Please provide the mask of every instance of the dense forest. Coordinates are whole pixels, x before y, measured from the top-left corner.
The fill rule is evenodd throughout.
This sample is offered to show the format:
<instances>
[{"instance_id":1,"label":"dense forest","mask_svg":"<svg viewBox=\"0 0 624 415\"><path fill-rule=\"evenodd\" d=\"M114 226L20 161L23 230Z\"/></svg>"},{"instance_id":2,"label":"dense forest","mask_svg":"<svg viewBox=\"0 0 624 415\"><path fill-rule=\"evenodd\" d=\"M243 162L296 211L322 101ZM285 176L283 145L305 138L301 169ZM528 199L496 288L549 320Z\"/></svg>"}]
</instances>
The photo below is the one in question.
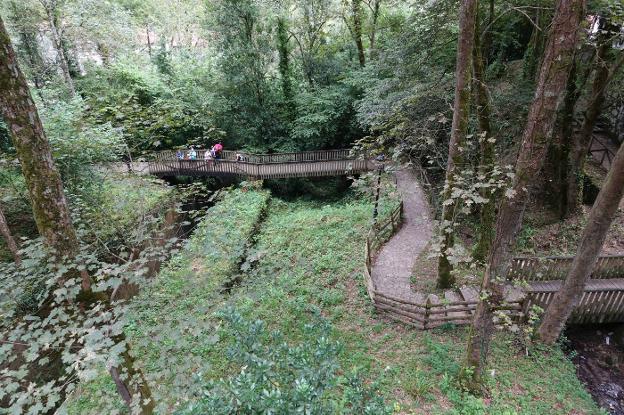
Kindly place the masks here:
<instances>
[{"instance_id":1,"label":"dense forest","mask_svg":"<svg viewBox=\"0 0 624 415\"><path fill-rule=\"evenodd\" d=\"M624 141L624 4L619 0L305 0L1 0L0 15L0 412L12 414L555 414L624 414Z\"/></svg>"}]
</instances>

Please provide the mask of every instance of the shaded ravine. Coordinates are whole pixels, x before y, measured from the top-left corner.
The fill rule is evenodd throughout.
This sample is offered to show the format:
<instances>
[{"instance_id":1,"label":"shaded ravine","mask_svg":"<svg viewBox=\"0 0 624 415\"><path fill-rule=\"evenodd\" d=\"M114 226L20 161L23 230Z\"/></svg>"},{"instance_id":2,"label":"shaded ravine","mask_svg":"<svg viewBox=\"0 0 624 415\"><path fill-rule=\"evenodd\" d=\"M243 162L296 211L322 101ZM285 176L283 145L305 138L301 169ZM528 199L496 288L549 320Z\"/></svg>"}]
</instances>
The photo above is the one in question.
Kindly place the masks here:
<instances>
[{"instance_id":1,"label":"shaded ravine","mask_svg":"<svg viewBox=\"0 0 624 415\"><path fill-rule=\"evenodd\" d=\"M396 172L397 185L403 201L403 223L400 229L381 249L377 255L372 268L372 278L379 291L385 294L418 302L422 302L425 297L421 294L412 292L410 285L410 279L414 265L419 255L426 247L431 239L433 227L431 220L431 214L427 199L414 171L410 169L405 168Z\"/></svg>"},{"instance_id":2,"label":"shaded ravine","mask_svg":"<svg viewBox=\"0 0 624 415\"><path fill-rule=\"evenodd\" d=\"M568 346L573 352L570 357L577 368L577 375L598 405L606 410L611 415L624 415L624 327L620 324L605 324L607 325L577 326L568 328L565 334L569 342Z\"/></svg>"}]
</instances>

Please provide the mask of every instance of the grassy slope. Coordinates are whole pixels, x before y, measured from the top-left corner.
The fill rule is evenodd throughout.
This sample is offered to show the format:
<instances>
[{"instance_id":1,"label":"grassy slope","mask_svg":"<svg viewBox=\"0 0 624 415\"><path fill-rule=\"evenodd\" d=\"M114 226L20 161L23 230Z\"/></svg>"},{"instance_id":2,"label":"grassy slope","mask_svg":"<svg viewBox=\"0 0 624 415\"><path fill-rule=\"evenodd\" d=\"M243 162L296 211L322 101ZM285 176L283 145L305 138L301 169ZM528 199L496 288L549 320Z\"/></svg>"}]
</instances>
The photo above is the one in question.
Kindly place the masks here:
<instances>
[{"instance_id":1,"label":"grassy slope","mask_svg":"<svg viewBox=\"0 0 624 415\"><path fill-rule=\"evenodd\" d=\"M268 193L261 191L246 191L238 189L227 193L223 199L208 211L206 217L199 225L181 253L172 258L160 273L153 285L143 290L139 296L133 300L133 309L130 314L126 332L138 364L152 385L154 395L162 406L161 411L169 411L179 402L183 402L202 385L195 381L195 375L212 369L209 355L218 347L212 314L229 297L221 291L223 285L238 274L238 260L245 252L249 236L266 208L269 198ZM101 414L122 407L109 376L104 373L95 380L84 384L68 402L67 411L73 414Z\"/></svg>"},{"instance_id":2,"label":"grassy slope","mask_svg":"<svg viewBox=\"0 0 624 415\"><path fill-rule=\"evenodd\" d=\"M575 369L559 350L541 351L527 358L514 346L512 337L502 334L497 336L492 351L492 368L495 374L490 396L487 400L465 399L453 388L448 376L456 371L465 349L466 329L440 330L424 333L380 318L373 314L362 283L362 249L371 211L369 203L357 202L320 206L304 203L294 204L274 203L260 237L257 249L260 260L246 290L239 293L238 301L248 315L261 319L295 337L301 325L316 308L334 323L337 337L345 344L344 366L362 366L371 379L379 376L383 391L389 400L396 399L399 413L511 413L542 414L599 413L591 399L575 376Z\"/></svg>"},{"instance_id":3,"label":"grassy slope","mask_svg":"<svg viewBox=\"0 0 624 415\"><path fill-rule=\"evenodd\" d=\"M192 239L185 253L174 260L150 292L151 299L137 315L131 328L133 338L157 338L137 348L147 373L162 370L163 354L172 355L169 364L173 372L179 371L182 375L152 383L164 397L185 399L198 385L187 375L202 372L205 378L216 378L232 374L235 369L226 363L225 352L228 340L214 336L212 313L227 304L234 305L247 317L264 319L271 327L281 329L292 341L300 338L303 325L320 314L333 321L336 336L344 345L343 368L359 367L367 378L380 382L381 390L390 402L395 401L396 413L449 414L593 414L600 413L575 376L575 369L559 350L541 350L526 358L513 343L513 337L503 334L497 335L492 350L492 368L495 374L490 386L491 395L484 400L461 396L450 382L463 355L467 330L463 328L422 332L381 318L372 312L362 281L362 249L371 214L371 203L351 199L329 205L311 202L286 203L274 200L260 234L242 287L236 288L229 296L219 293L220 282L229 277L221 272L228 268L219 255L214 256L215 241L223 237L204 224ZM172 333L151 332L150 328L162 328L162 324L151 324L157 319L171 323ZM93 390L103 391L100 384L88 386ZM225 209L220 212L227 217L232 209Z\"/></svg>"}]
</instances>

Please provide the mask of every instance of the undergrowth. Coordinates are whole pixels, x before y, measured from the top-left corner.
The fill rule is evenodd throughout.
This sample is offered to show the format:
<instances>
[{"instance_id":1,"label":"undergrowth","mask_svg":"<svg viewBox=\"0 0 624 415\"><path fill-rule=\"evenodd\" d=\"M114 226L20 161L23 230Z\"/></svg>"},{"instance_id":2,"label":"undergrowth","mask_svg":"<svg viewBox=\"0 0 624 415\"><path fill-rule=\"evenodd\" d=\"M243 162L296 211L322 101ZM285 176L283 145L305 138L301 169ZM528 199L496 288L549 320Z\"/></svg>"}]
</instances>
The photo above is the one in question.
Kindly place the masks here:
<instances>
[{"instance_id":1,"label":"undergrowth","mask_svg":"<svg viewBox=\"0 0 624 415\"><path fill-rule=\"evenodd\" d=\"M326 334L328 341L340 343L334 359L346 373L357 372L362 386L373 385L378 394L398 414L594 414L600 413L575 375L575 368L559 349L535 349L528 357L518 348L516 338L507 334L496 334L492 345L487 398L478 398L463 394L455 385L454 379L464 354L467 330L450 326L428 332L418 331L399 323L382 318L373 311L362 280L363 248L366 234L372 222L372 202L363 192L351 192L342 200L326 203L319 201L272 201L254 246L247 248L244 279L230 294L222 294L221 285L232 271L230 259L244 251L244 232L225 231L236 224L251 223L269 196L261 192L236 190L211 210L183 253L173 260L153 287L146 291L129 328L141 365L146 373L169 373L151 380L150 384L167 403L161 412L204 405L210 393L239 381L247 365L229 352L238 342L216 315L224 309L234 309L245 322L262 321L263 332L257 336L260 344L270 344L270 333L280 332L280 343L296 348L304 344L313 344L318 335L309 332L308 325L329 323ZM333 396L339 397L346 387L342 382ZM333 413L353 413L344 405Z\"/></svg>"}]
</instances>

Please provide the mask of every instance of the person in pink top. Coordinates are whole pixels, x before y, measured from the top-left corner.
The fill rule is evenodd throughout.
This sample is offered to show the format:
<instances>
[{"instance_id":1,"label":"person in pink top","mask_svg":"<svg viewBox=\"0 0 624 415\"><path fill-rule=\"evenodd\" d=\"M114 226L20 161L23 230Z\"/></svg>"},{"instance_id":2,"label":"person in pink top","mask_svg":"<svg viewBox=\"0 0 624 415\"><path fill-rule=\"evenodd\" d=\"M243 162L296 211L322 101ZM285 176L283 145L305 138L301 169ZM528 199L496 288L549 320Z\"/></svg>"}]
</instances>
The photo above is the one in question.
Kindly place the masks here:
<instances>
[{"instance_id":1,"label":"person in pink top","mask_svg":"<svg viewBox=\"0 0 624 415\"><path fill-rule=\"evenodd\" d=\"M221 159L222 156L223 146L220 142L213 146L211 152L213 153L213 157L217 160Z\"/></svg>"}]
</instances>

